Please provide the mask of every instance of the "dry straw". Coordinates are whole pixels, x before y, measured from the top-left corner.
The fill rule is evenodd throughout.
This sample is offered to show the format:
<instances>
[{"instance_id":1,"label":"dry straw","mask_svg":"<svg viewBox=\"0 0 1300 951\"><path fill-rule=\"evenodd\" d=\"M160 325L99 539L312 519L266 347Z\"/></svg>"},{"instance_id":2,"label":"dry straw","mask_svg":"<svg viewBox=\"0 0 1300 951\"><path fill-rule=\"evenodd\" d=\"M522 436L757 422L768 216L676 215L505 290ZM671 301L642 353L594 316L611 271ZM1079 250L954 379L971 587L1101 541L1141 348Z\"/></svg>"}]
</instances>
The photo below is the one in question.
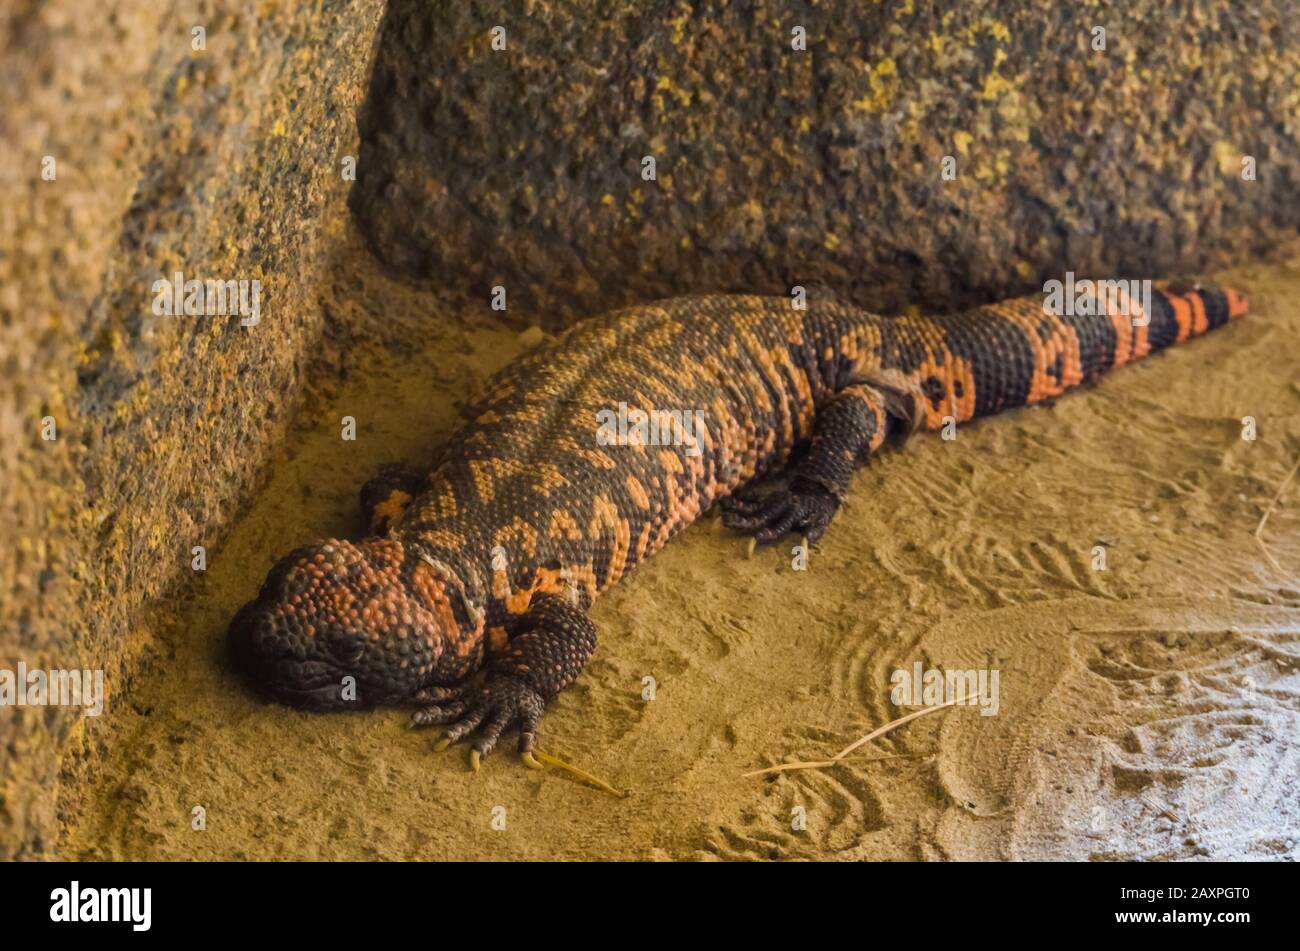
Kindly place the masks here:
<instances>
[{"instance_id":1,"label":"dry straw","mask_svg":"<svg viewBox=\"0 0 1300 951\"><path fill-rule=\"evenodd\" d=\"M1276 508L1283 494L1290 483L1300 469L1300 457L1280 486L1264 512L1254 532L1255 539L1270 562L1280 571L1284 570L1268 548L1264 541L1262 533L1268 519Z\"/></svg>"},{"instance_id":2,"label":"dry straw","mask_svg":"<svg viewBox=\"0 0 1300 951\"><path fill-rule=\"evenodd\" d=\"M828 760L787 763L750 772L743 774L743 778L753 777L795 770L824 768L841 764L844 759L864 745L911 721L953 706L960 701L956 698L944 703L924 708L889 722L855 741Z\"/></svg>"}]
</instances>

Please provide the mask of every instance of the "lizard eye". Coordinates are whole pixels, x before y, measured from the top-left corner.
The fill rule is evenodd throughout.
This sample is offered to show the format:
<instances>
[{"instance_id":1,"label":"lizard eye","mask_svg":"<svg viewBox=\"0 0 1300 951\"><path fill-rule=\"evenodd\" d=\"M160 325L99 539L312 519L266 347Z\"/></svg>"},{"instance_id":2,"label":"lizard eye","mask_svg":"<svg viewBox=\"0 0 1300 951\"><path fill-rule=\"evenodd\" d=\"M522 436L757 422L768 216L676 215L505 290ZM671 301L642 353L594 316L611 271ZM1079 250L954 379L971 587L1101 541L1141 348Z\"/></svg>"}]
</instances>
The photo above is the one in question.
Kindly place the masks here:
<instances>
[{"instance_id":1,"label":"lizard eye","mask_svg":"<svg viewBox=\"0 0 1300 951\"><path fill-rule=\"evenodd\" d=\"M360 660L364 652L364 646L362 641L348 635L341 635L334 638L330 643L331 652L337 660L349 665L354 664Z\"/></svg>"}]
</instances>

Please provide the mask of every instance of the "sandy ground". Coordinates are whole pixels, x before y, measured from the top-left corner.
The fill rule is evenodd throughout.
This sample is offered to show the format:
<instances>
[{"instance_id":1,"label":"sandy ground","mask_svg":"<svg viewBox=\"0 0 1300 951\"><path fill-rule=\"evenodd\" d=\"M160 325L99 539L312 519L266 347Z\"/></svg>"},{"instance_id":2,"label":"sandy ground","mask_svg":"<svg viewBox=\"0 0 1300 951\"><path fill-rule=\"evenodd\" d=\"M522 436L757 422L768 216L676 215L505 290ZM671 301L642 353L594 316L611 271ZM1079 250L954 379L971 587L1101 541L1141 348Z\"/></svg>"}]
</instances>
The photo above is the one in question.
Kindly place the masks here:
<instances>
[{"instance_id":1,"label":"sandy ground","mask_svg":"<svg viewBox=\"0 0 1300 951\"><path fill-rule=\"evenodd\" d=\"M226 623L278 556L305 539L360 532L355 490L385 460L424 460L453 424L456 403L524 346L519 333L477 306L451 305L373 274L363 253L351 248L325 301L347 324L375 328L356 342L346 377L321 381L269 478L194 587L158 613L150 666L129 691L110 697L114 742L63 841L64 857L121 859L754 858L855 859L1271 859L1300 857L1300 484L1291 484L1263 531L1274 565L1252 533L1300 452L1300 256L1288 266L1252 266L1221 276L1251 291L1255 312L1244 322L1119 372L1054 404L977 422L950 442L924 435L858 474L847 505L803 572L792 570L788 547L745 557L745 544L710 519L700 522L595 606L601 646L582 679L551 706L541 746L633 791L619 800L556 772L534 773L517 762L510 741L472 775L463 749L433 753L434 734L406 730L407 710L313 715L261 703L226 665ZM832 768L754 779L741 774L787 760L820 759L905 711L890 703L890 675L919 661L926 667L999 669L999 714L961 706L912 722ZM358 418L357 442L338 438L342 415ZM1259 421L1256 441L1241 439L1243 416ZM1106 571L1093 570L1095 546L1106 547ZM655 699L642 700L644 677L656 678ZM206 829L191 827L194 807L205 810ZM807 828L791 828L799 806Z\"/></svg>"}]
</instances>

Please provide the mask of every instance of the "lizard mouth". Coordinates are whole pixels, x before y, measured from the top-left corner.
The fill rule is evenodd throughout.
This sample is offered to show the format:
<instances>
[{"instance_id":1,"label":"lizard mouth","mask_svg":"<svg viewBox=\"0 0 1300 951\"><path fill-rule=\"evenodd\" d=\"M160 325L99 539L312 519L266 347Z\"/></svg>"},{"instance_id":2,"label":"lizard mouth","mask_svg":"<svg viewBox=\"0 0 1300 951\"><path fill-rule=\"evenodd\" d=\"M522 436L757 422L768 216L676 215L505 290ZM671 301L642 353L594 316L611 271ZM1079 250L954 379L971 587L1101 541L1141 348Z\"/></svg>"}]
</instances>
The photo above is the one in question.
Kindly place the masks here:
<instances>
[{"instance_id":1,"label":"lizard mouth","mask_svg":"<svg viewBox=\"0 0 1300 951\"><path fill-rule=\"evenodd\" d=\"M335 669L324 663L309 661L292 661L291 675L283 676L284 660L266 657L257 664L245 668L256 690L266 698L294 707L318 710L356 708L368 705L364 699L366 691L360 677ZM344 696L345 680L348 676L352 678L349 696Z\"/></svg>"},{"instance_id":2,"label":"lizard mouth","mask_svg":"<svg viewBox=\"0 0 1300 951\"><path fill-rule=\"evenodd\" d=\"M338 709L362 705L361 695L358 690L355 700L344 700L342 693L343 688L341 678L316 686L304 686L298 683L289 683L266 680L255 680L258 691L268 698L294 707L319 710Z\"/></svg>"}]
</instances>

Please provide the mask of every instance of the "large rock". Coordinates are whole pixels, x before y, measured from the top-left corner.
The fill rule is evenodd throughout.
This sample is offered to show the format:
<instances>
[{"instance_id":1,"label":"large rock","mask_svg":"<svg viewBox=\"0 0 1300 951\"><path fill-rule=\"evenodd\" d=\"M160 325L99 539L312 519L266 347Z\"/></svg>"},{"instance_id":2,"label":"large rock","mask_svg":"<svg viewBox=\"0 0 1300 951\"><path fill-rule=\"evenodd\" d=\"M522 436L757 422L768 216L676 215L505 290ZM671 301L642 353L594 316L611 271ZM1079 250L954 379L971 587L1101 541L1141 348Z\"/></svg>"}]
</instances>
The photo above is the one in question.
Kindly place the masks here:
<instances>
[{"instance_id":1,"label":"large rock","mask_svg":"<svg viewBox=\"0 0 1300 951\"><path fill-rule=\"evenodd\" d=\"M332 267L329 252L347 221L341 157L357 150L354 116L369 77L372 40L383 8L378 0L308 5L153 4L129 0L16 0L0 18L0 303L0 665L104 669L109 713L96 719L59 707L0 707L0 859L53 854L59 809L74 808L81 781L146 644L137 622L140 607L190 573L192 547L218 545L222 528L281 435L324 324L316 293ZM262 281L260 324L243 328L238 317L154 316L153 283L179 270L188 278ZM195 26L206 29L205 50L191 48ZM46 417L54 421L56 440L41 438ZM42 176L46 155L55 161L52 181Z\"/></svg>"},{"instance_id":2,"label":"large rock","mask_svg":"<svg viewBox=\"0 0 1300 951\"><path fill-rule=\"evenodd\" d=\"M785 292L792 284L824 284L868 306L889 310L909 304L948 308L1030 289L1063 271L1145 277L1189 272L1268 249L1300 222L1300 41L1288 0L1230 1L1101 0L1090 4L1027 4L993 0L887 3L700 0L696 3L486 0L470 5L391 0L362 129L362 166L351 204L378 255L405 273L481 294L504 284L510 303L540 308L551 322L612 306L687 291ZM644 157L656 159L657 181L642 180ZM505 28L505 50L492 49L494 26ZM1256 163L1255 181L1242 180L1244 156ZM792 49L795 27L806 32L806 51ZM945 155L952 158L956 178L943 177ZM1093 49L1098 27L1105 29L1105 49Z\"/></svg>"}]
</instances>

